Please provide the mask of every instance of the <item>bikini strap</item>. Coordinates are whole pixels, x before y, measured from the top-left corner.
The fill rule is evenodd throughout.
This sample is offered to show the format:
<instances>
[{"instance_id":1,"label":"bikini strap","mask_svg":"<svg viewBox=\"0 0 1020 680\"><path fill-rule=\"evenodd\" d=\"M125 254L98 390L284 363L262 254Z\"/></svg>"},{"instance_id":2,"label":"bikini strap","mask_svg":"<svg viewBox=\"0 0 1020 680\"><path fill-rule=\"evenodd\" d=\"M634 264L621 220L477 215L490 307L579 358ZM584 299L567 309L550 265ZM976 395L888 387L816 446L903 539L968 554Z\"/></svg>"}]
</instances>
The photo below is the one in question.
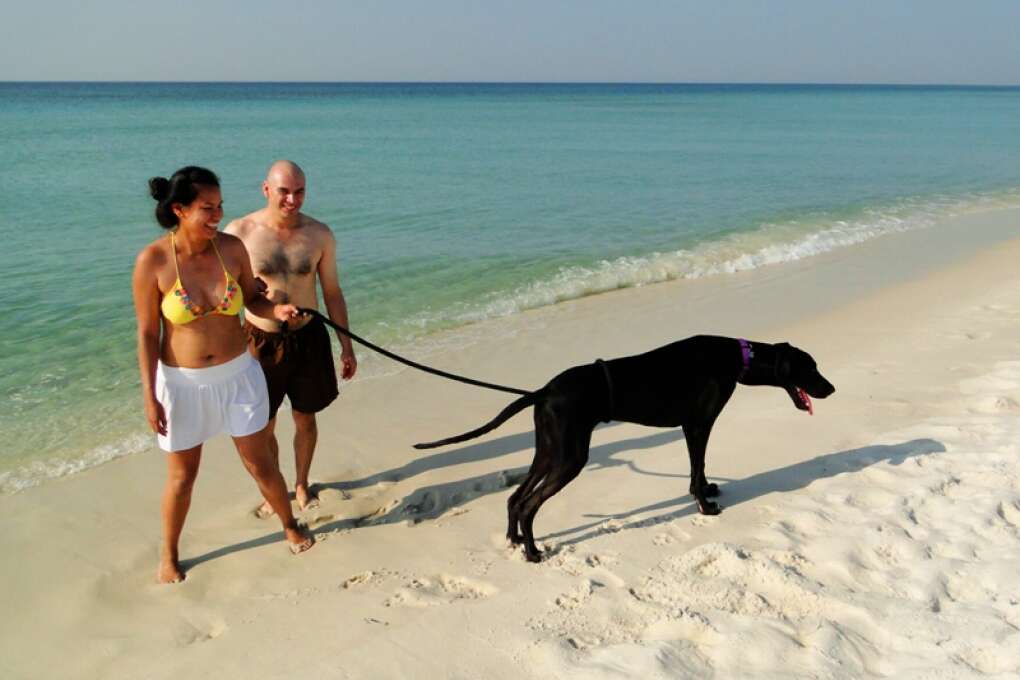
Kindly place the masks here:
<instances>
[{"instance_id":1,"label":"bikini strap","mask_svg":"<svg viewBox=\"0 0 1020 680\"><path fill-rule=\"evenodd\" d=\"M225 274L229 276L229 272L226 267L221 255L220 254L216 245L216 236L211 241L214 250L221 264L221 266Z\"/></svg>"},{"instance_id":2,"label":"bikini strap","mask_svg":"<svg viewBox=\"0 0 1020 680\"><path fill-rule=\"evenodd\" d=\"M175 266L175 270L178 282L180 282L180 275L175 243L175 232L171 231L169 235L170 239L173 257Z\"/></svg>"}]
</instances>

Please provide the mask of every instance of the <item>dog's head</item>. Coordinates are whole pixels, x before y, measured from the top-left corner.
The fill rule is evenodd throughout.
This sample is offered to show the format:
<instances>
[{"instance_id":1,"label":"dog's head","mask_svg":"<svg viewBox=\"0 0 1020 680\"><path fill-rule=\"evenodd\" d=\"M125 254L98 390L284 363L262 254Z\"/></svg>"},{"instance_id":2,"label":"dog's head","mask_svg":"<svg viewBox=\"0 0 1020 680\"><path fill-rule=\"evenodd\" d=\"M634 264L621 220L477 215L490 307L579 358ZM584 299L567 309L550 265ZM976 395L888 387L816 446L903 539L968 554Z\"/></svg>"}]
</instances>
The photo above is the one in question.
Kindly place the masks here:
<instances>
[{"instance_id":1,"label":"dog's head","mask_svg":"<svg viewBox=\"0 0 1020 680\"><path fill-rule=\"evenodd\" d=\"M785 388L797 409L812 412L811 398L823 399L834 393L835 387L820 373L814 360L808 353L787 343L781 343L774 346L776 352L775 365L775 376L779 386Z\"/></svg>"}]
</instances>

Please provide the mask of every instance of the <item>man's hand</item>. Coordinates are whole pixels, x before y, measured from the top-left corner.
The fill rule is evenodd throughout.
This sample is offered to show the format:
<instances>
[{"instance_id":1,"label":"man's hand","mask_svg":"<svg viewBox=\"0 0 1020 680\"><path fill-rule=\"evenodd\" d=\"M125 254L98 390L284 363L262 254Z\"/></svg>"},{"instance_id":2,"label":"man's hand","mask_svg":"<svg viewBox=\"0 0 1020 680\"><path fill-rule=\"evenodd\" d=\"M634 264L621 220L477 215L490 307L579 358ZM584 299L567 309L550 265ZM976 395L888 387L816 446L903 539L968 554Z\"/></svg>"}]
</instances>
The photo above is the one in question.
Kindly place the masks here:
<instances>
[{"instance_id":1,"label":"man's hand","mask_svg":"<svg viewBox=\"0 0 1020 680\"><path fill-rule=\"evenodd\" d=\"M261 278L256 276L254 279L256 293L261 295L265 295L269 289L268 284Z\"/></svg>"},{"instance_id":2,"label":"man's hand","mask_svg":"<svg viewBox=\"0 0 1020 680\"><path fill-rule=\"evenodd\" d=\"M279 304L273 306L273 315L275 319L281 322L285 322L299 318L304 315L294 304Z\"/></svg>"},{"instance_id":3,"label":"man's hand","mask_svg":"<svg viewBox=\"0 0 1020 680\"><path fill-rule=\"evenodd\" d=\"M353 378L357 369L357 360L352 350L351 352L345 352L341 354L341 361L342 365L341 376L344 380L349 380Z\"/></svg>"}]
</instances>

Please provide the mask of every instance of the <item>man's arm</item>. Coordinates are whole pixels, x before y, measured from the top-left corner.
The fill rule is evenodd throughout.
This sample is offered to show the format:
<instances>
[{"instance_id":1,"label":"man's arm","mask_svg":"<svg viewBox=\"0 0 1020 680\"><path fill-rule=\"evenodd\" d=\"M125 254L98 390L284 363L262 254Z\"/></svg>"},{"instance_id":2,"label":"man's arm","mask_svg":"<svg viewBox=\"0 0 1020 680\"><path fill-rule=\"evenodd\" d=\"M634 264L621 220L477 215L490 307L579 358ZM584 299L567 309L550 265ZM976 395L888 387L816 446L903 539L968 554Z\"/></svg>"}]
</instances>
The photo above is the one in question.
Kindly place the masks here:
<instances>
[{"instance_id":1,"label":"man's arm","mask_svg":"<svg viewBox=\"0 0 1020 680\"><path fill-rule=\"evenodd\" d=\"M336 244L333 233L326 227L323 241L323 251L319 263L317 271L325 305L329 318L335 323L349 329L349 323L347 307L339 282L336 254ZM350 380L355 374L357 367L357 362L352 343L349 337L337 331L337 336L341 345L342 377Z\"/></svg>"}]
</instances>

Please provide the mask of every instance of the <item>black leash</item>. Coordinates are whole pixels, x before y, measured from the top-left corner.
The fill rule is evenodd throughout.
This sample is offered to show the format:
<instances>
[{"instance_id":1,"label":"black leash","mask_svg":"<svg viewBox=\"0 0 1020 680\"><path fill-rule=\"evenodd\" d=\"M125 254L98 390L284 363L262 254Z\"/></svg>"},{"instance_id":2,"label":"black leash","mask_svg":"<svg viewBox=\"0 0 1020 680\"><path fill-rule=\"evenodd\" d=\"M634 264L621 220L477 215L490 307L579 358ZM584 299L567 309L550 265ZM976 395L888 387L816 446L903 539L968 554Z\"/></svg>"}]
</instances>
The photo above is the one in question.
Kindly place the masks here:
<instances>
[{"instance_id":1,"label":"black leash","mask_svg":"<svg viewBox=\"0 0 1020 680\"><path fill-rule=\"evenodd\" d=\"M298 308L301 313L317 318L327 325L376 352L396 361L425 372L452 380L484 388L521 395L528 395L532 392L519 389L476 380L426 366L392 353L358 336L352 332L336 323L316 310L308 308Z\"/></svg>"}]
</instances>

